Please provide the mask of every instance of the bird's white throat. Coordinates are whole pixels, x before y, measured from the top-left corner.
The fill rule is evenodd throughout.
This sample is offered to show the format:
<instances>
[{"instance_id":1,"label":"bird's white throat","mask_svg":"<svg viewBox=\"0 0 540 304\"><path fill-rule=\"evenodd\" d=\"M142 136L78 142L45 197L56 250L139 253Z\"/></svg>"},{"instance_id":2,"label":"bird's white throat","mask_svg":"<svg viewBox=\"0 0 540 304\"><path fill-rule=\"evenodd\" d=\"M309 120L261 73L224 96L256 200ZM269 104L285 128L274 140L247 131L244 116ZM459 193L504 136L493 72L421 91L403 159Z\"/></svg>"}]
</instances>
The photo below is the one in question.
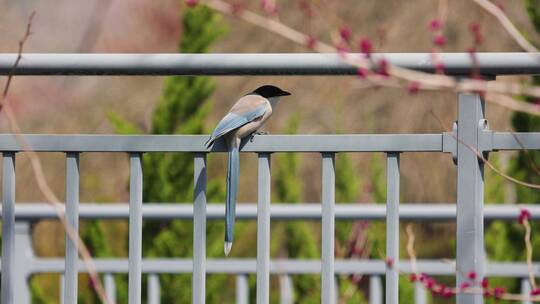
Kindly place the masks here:
<instances>
[{"instance_id":1,"label":"bird's white throat","mask_svg":"<svg viewBox=\"0 0 540 304\"><path fill-rule=\"evenodd\" d=\"M281 97L279 96L277 97L272 97L268 98L268 99L270 103L272 108L274 108L278 103Z\"/></svg>"}]
</instances>

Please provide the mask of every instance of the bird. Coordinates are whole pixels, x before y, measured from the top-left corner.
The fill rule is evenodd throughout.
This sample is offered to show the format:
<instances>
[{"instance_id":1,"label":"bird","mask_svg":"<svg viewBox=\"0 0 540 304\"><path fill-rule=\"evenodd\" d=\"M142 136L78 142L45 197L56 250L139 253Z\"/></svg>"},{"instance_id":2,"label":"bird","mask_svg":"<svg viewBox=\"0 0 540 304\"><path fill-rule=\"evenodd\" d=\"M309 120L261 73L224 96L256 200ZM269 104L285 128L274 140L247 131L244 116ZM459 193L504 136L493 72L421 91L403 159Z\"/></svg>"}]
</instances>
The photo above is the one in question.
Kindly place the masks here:
<instances>
[{"instance_id":1,"label":"bird","mask_svg":"<svg viewBox=\"0 0 540 304\"><path fill-rule=\"evenodd\" d=\"M238 99L226 115L220 121L205 144L208 150L218 139L223 138L226 144L228 153L228 159L226 183L225 233L224 248L225 255L228 256L231 250L233 242L233 235L235 219L240 165L239 150L240 144L242 139L257 133L271 115L282 97L291 95L292 94L273 85L264 85Z\"/></svg>"}]
</instances>

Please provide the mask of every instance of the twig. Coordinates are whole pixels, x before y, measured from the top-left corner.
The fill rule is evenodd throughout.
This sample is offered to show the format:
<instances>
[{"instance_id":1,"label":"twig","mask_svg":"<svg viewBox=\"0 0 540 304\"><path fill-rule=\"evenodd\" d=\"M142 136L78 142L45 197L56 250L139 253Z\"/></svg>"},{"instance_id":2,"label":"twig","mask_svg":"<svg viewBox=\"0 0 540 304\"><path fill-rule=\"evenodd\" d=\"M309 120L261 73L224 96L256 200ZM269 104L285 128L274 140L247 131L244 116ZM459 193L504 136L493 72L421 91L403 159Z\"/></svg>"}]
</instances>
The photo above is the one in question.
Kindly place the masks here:
<instances>
[{"instance_id":1,"label":"twig","mask_svg":"<svg viewBox=\"0 0 540 304\"><path fill-rule=\"evenodd\" d=\"M457 92L491 92L497 94L516 94L540 97L540 88L524 88L520 86L511 86L507 84L489 83L483 80L473 79L466 79L458 81L452 77L441 74L433 74L402 68L386 62L388 66L386 72L389 76L383 79L376 73L370 73L364 78L368 81L375 81L380 85L405 88L412 82L418 83L418 89ZM320 41L313 41L312 37L296 30L278 21L255 13L246 9L238 11L230 4L221 0L207 0L200 3L222 13L236 16L247 22L281 36L293 42L303 46L307 45L315 51L322 53L338 53L337 49L333 46ZM487 99L510 109L540 116L540 109L534 106L505 95L505 99ZM369 58L339 51L342 61L353 66L366 71L371 71L380 64L374 64Z\"/></svg>"},{"instance_id":2,"label":"twig","mask_svg":"<svg viewBox=\"0 0 540 304\"><path fill-rule=\"evenodd\" d=\"M535 276L532 259L533 257L533 249L531 241L531 227L529 221L530 220L526 217L522 219L522 225L524 226L525 230L524 240L526 247L526 259L528 267L529 275L529 282L533 289L537 289L537 285L535 280Z\"/></svg>"},{"instance_id":3,"label":"twig","mask_svg":"<svg viewBox=\"0 0 540 304\"><path fill-rule=\"evenodd\" d=\"M535 173L539 176L540 176L540 171L533 159L530 152L526 149L521 141L514 132L510 132L518 144L520 145L521 149L527 157L527 159L531 167Z\"/></svg>"},{"instance_id":4,"label":"twig","mask_svg":"<svg viewBox=\"0 0 540 304\"><path fill-rule=\"evenodd\" d=\"M412 231L412 226L410 223L406 226L407 238L407 252L409 256L409 258L411 262L411 269L413 274L418 274L417 264L416 253L414 249L415 236L413 230Z\"/></svg>"},{"instance_id":5,"label":"twig","mask_svg":"<svg viewBox=\"0 0 540 304\"><path fill-rule=\"evenodd\" d=\"M526 39L519 31L503 11L497 6L491 2L487 0L473 0L475 3L492 15L498 20L503 27L517 43L522 49L530 53L536 53L540 51Z\"/></svg>"},{"instance_id":6,"label":"twig","mask_svg":"<svg viewBox=\"0 0 540 304\"><path fill-rule=\"evenodd\" d=\"M78 250L81 257L86 266L97 293L103 303L113 304L107 297L89 251L88 249L75 230L70 226L65 217L65 213L59 200L50 187L47 182L44 173L40 160L36 153L30 147L22 135L21 129L15 115L7 101L10 85L18 65L21 60L24 46L31 33L31 25L36 12L32 12L28 20L25 34L19 42L18 54L13 66L7 78L0 103L0 110L4 112L8 120L10 130L14 135L17 142L27 153L35 177L40 191L45 197L47 202L55 209L58 218L65 229L66 233L71 240L78 243Z\"/></svg>"}]
</instances>

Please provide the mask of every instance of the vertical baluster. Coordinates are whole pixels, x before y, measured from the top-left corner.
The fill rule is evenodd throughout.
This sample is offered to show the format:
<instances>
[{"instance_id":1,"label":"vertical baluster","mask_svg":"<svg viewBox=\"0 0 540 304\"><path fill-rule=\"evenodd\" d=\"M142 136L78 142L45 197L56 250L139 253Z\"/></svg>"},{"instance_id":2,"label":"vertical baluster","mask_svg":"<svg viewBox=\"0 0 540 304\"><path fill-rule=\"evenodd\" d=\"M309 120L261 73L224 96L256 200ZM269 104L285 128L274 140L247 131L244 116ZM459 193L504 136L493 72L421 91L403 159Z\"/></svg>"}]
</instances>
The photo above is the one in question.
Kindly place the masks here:
<instances>
[{"instance_id":1,"label":"vertical baluster","mask_svg":"<svg viewBox=\"0 0 540 304\"><path fill-rule=\"evenodd\" d=\"M530 296L531 290L531 286L528 278L522 278L521 281L521 294L525 296ZM523 299L522 304L531 304L532 302L528 300L524 300Z\"/></svg>"},{"instance_id":2,"label":"vertical baluster","mask_svg":"<svg viewBox=\"0 0 540 304\"><path fill-rule=\"evenodd\" d=\"M280 290L280 303L283 304L292 304L293 302L293 286L292 281L290 275L287 274L279 276Z\"/></svg>"},{"instance_id":3,"label":"vertical baluster","mask_svg":"<svg viewBox=\"0 0 540 304\"><path fill-rule=\"evenodd\" d=\"M457 135L460 141L457 145L457 208L456 231L456 266L459 270L456 274L456 282L457 286L469 281L466 275L469 272L474 271L481 281L484 275L484 231L483 204L484 180L483 176L484 168L483 162L479 161L478 156L469 148L479 149L479 138L478 138L480 123L485 116L484 102L479 94L460 93L458 100L458 128ZM457 303L478 304L483 303L483 296L479 293L458 293L457 298Z\"/></svg>"},{"instance_id":4,"label":"vertical baluster","mask_svg":"<svg viewBox=\"0 0 540 304\"><path fill-rule=\"evenodd\" d=\"M206 155L203 153L196 153L194 160L194 235L193 244L194 248L193 259L193 278L192 303L199 304L205 303L205 287L206 265Z\"/></svg>"},{"instance_id":5,"label":"vertical baluster","mask_svg":"<svg viewBox=\"0 0 540 304\"><path fill-rule=\"evenodd\" d=\"M417 281L413 284L415 284L415 304L427 304L427 295L426 290L422 283L423 282Z\"/></svg>"},{"instance_id":6,"label":"vertical baluster","mask_svg":"<svg viewBox=\"0 0 540 304\"><path fill-rule=\"evenodd\" d=\"M369 299L369 304L382 304L383 302L382 289L382 284L381 279L379 276L375 275L371 275L369 278L369 290L370 294Z\"/></svg>"},{"instance_id":7,"label":"vertical baluster","mask_svg":"<svg viewBox=\"0 0 540 304\"><path fill-rule=\"evenodd\" d=\"M65 299L64 295L65 291L65 275L63 274L60 275L59 290L59 296L60 300L59 303L61 304L65 304Z\"/></svg>"},{"instance_id":8,"label":"vertical baluster","mask_svg":"<svg viewBox=\"0 0 540 304\"><path fill-rule=\"evenodd\" d=\"M149 274L148 279L148 304L159 304L160 302L160 285L159 276L156 274Z\"/></svg>"},{"instance_id":9,"label":"vertical baluster","mask_svg":"<svg viewBox=\"0 0 540 304\"><path fill-rule=\"evenodd\" d=\"M73 233L77 237L79 224L78 216L79 194L79 153L75 152L69 152L66 156L66 209L65 214L68 227ZM78 270L77 266L78 258L78 239L72 239L66 231L65 252L65 261L64 290L64 304L77 304Z\"/></svg>"},{"instance_id":10,"label":"vertical baluster","mask_svg":"<svg viewBox=\"0 0 540 304\"><path fill-rule=\"evenodd\" d=\"M269 290L270 276L269 272L270 256L270 182L271 184L270 162L271 158L270 153L259 153L258 158L258 199L257 222L257 304L264 304L269 303Z\"/></svg>"},{"instance_id":11,"label":"vertical baluster","mask_svg":"<svg viewBox=\"0 0 540 304\"><path fill-rule=\"evenodd\" d=\"M112 303L116 303L116 286L114 276L114 274L110 273L106 273L104 276L104 284L105 292L108 298Z\"/></svg>"},{"instance_id":12,"label":"vertical baluster","mask_svg":"<svg viewBox=\"0 0 540 304\"><path fill-rule=\"evenodd\" d=\"M240 274L236 276L236 303L239 304L248 304L249 302L249 291L248 278L247 274Z\"/></svg>"},{"instance_id":13,"label":"vertical baluster","mask_svg":"<svg viewBox=\"0 0 540 304\"><path fill-rule=\"evenodd\" d=\"M399 153L387 153L387 204L386 227L386 257L387 261L386 274L386 304L397 304L399 301L398 297L399 271L399 186L400 182L399 169Z\"/></svg>"},{"instance_id":14,"label":"vertical baluster","mask_svg":"<svg viewBox=\"0 0 540 304\"><path fill-rule=\"evenodd\" d=\"M322 266L321 281L321 302L326 304L335 302L335 297L334 248L335 213L335 153L323 153L322 156L322 238L322 247L321 262Z\"/></svg>"},{"instance_id":15,"label":"vertical baluster","mask_svg":"<svg viewBox=\"0 0 540 304\"><path fill-rule=\"evenodd\" d=\"M1 288L1 303L12 304L13 302L13 290L14 286L13 284L14 272L13 274L15 251L14 253L15 211L15 152L3 152L3 179L2 226L2 255L1 259L2 263Z\"/></svg>"},{"instance_id":16,"label":"vertical baluster","mask_svg":"<svg viewBox=\"0 0 540 304\"><path fill-rule=\"evenodd\" d=\"M142 153L130 153L130 196L129 219L129 297L129 304L141 304L141 292L142 248L142 163Z\"/></svg>"}]
</instances>

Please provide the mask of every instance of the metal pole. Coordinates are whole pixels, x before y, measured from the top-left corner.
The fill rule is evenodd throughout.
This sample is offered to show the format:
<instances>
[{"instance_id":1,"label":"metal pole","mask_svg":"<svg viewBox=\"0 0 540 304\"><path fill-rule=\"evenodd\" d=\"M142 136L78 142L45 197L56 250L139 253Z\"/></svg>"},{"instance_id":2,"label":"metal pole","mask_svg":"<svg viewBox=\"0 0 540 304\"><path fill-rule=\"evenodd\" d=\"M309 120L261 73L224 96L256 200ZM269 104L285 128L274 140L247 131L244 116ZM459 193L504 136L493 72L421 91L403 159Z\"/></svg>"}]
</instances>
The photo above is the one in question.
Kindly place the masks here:
<instances>
[{"instance_id":1,"label":"metal pole","mask_svg":"<svg viewBox=\"0 0 540 304\"><path fill-rule=\"evenodd\" d=\"M386 212L387 212L386 225L386 303L391 304L397 304L399 301L399 230L399 196L400 190L399 157L399 153L387 153L387 205Z\"/></svg>"},{"instance_id":2,"label":"metal pole","mask_svg":"<svg viewBox=\"0 0 540 304\"><path fill-rule=\"evenodd\" d=\"M322 153L322 160L322 241L321 267L322 271L321 276L321 303L334 303L335 299L335 293L334 248L335 214L335 153Z\"/></svg>"},{"instance_id":3,"label":"metal pole","mask_svg":"<svg viewBox=\"0 0 540 304\"><path fill-rule=\"evenodd\" d=\"M59 288L60 300L60 304L65 304L65 299L64 295L65 291L65 276L66 275L62 274L60 276L60 284Z\"/></svg>"},{"instance_id":4,"label":"metal pole","mask_svg":"<svg viewBox=\"0 0 540 304\"><path fill-rule=\"evenodd\" d=\"M14 227L15 233L15 243L14 252L16 252L14 264L12 265L16 265L17 269L12 275L13 281L13 303L20 304L31 304L31 295L30 291L29 280L35 261L35 256L32 245L30 222L19 221L17 220ZM62 272L64 267L63 261L60 262L61 269L55 272Z\"/></svg>"},{"instance_id":5,"label":"metal pole","mask_svg":"<svg viewBox=\"0 0 540 304\"><path fill-rule=\"evenodd\" d=\"M290 276L286 274L287 275L283 275L279 276L280 292L280 303L283 304L291 304L294 302L293 299L293 286L292 281Z\"/></svg>"},{"instance_id":6,"label":"metal pole","mask_svg":"<svg viewBox=\"0 0 540 304\"><path fill-rule=\"evenodd\" d=\"M415 304L427 304L427 294L426 289L423 285L422 282L417 281L414 283L415 287Z\"/></svg>"},{"instance_id":7,"label":"metal pole","mask_svg":"<svg viewBox=\"0 0 540 304\"><path fill-rule=\"evenodd\" d=\"M380 276L372 275L369 278L369 304L382 304L383 302L382 289L382 284Z\"/></svg>"},{"instance_id":8,"label":"metal pole","mask_svg":"<svg viewBox=\"0 0 540 304\"><path fill-rule=\"evenodd\" d=\"M521 294L525 296L530 296L531 292L531 286L528 278L522 278L521 281ZM524 300L523 299L522 304L531 304L532 302L528 300Z\"/></svg>"},{"instance_id":9,"label":"metal pole","mask_svg":"<svg viewBox=\"0 0 540 304\"><path fill-rule=\"evenodd\" d=\"M156 274L149 274L148 277L148 304L159 304L161 300L160 285L159 276Z\"/></svg>"},{"instance_id":10,"label":"metal pole","mask_svg":"<svg viewBox=\"0 0 540 304\"><path fill-rule=\"evenodd\" d=\"M114 274L110 273L106 273L104 276L104 284L105 292L108 298L112 303L116 303L116 286L114 276Z\"/></svg>"},{"instance_id":11,"label":"metal pole","mask_svg":"<svg viewBox=\"0 0 540 304\"><path fill-rule=\"evenodd\" d=\"M79 221L78 218L79 192L79 153L73 152L68 152L66 158L66 210L65 215L68 228L78 236ZM78 260L78 248L77 239L73 240L66 230L65 253L65 261L64 284L63 294L64 296L64 304L77 304L78 272L77 264Z\"/></svg>"},{"instance_id":12,"label":"metal pole","mask_svg":"<svg viewBox=\"0 0 540 304\"><path fill-rule=\"evenodd\" d=\"M194 234L193 245L194 249L193 258L193 271L192 282L193 286L192 295L192 303L199 304L205 303L205 287L206 265L206 155L201 153L195 154L194 163Z\"/></svg>"},{"instance_id":13,"label":"metal pole","mask_svg":"<svg viewBox=\"0 0 540 304\"><path fill-rule=\"evenodd\" d=\"M15 246L15 188L16 181L15 174L15 153L11 152L3 152L3 182L2 189L3 193L2 212L2 255L1 260L2 264L1 287L1 303L11 304L13 303L14 275L13 271L15 258L15 254L14 250Z\"/></svg>"},{"instance_id":14,"label":"metal pole","mask_svg":"<svg viewBox=\"0 0 540 304\"><path fill-rule=\"evenodd\" d=\"M466 276L468 272L474 271L481 280L484 276L484 232L483 219L484 180L483 176L484 170L483 164L472 149L479 150L479 140L478 136L480 123L485 117L484 100L477 94L460 93L458 100L458 130L457 135L459 140L457 152L457 221L456 286L468 281ZM483 303L483 294L472 294L458 293L457 298L457 303L464 304L478 304Z\"/></svg>"},{"instance_id":15,"label":"metal pole","mask_svg":"<svg viewBox=\"0 0 540 304\"><path fill-rule=\"evenodd\" d=\"M130 153L130 200L129 233L129 304L141 304L141 282L142 260L142 173L142 153Z\"/></svg>"},{"instance_id":16,"label":"metal pole","mask_svg":"<svg viewBox=\"0 0 540 304\"><path fill-rule=\"evenodd\" d=\"M257 238L257 304L265 304L269 303L270 267L270 207L271 185L271 180L270 165L271 157L270 153L259 153L258 160L258 195Z\"/></svg>"},{"instance_id":17,"label":"metal pole","mask_svg":"<svg viewBox=\"0 0 540 304\"><path fill-rule=\"evenodd\" d=\"M241 274L236 276L236 303L239 304L248 304L249 302L249 294L248 275L246 274Z\"/></svg>"},{"instance_id":18,"label":"metal pole","mask_svg":"<svg viewBox=\"0 0 540 304\"><path fill-rule=\"evenodd\" d=\"M45 54L25 53L25 59L18 64L14 75L281 75L355 75L358 70L352 65L348 64L337 54L296 53L236 54L114 54L66 54ZM491 52L487 53L476 53L477 63L472 61L469 53L438 53L439 61L444 62L446 75L469 75L472 68L477 68L480 75L536 74L540 73L539 54L527 53L506 53ZM383 58L393 65L425 72L435 72L437 67L431 59L431 53L375 53L371 55L375 63ZM12 72L18 53L0 54L0 75L8 75ZM350 54L353 58L364 54Z\"/></svg>"}]
</instances>

